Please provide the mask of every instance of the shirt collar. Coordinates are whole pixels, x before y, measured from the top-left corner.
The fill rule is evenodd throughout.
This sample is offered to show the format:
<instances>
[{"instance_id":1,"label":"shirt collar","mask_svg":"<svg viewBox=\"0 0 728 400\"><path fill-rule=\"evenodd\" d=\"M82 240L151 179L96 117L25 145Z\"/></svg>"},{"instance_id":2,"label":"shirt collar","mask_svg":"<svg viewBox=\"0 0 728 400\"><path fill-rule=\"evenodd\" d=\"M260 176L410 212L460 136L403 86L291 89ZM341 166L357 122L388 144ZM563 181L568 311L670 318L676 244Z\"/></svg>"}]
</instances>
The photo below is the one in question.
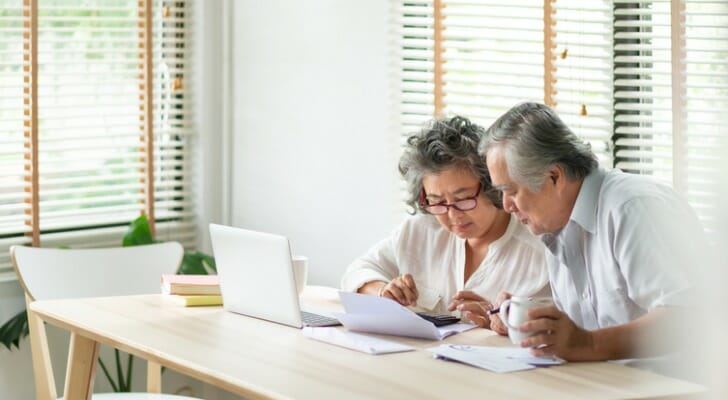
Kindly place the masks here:
<instances>
[{"instance_id":1,"label":"shirt collar","mask_svg":"<svg viewBox=\"0 0 728 400\"><path fill-rule=\"evenodd\" d=\"M558 233L544 233L539 236L539 238L546 247L554 256L557 252L558 246Z\"/></svg>"},{"instance_id":2,"label":"shirt collar","mask_svg":"<svg viewBox=\"0 0 728 400\"><path fill-rule=\"evenodd\" d=\"M590 233L594 233L595 229L597 214L599 196L602 183L606 175L606 171L601 168L597 168L590 173L584 178L571 214L570 220L577 224Z\"/></svg>"}]
</instances>

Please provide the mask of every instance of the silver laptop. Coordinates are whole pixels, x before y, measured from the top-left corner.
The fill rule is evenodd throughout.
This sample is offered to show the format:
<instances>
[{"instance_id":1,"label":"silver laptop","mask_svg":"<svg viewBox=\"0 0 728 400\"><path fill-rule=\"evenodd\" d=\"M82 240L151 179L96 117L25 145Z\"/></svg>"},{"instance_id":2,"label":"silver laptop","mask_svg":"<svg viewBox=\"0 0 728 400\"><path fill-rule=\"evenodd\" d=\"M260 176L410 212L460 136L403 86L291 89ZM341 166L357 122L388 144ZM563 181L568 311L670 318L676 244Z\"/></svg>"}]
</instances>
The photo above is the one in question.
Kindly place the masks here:
<instances>
[{"instance_id":1,"label":"silver laptop","mask_svg":"<svg viewBox=\"0 0 728 400\"><path fill-rule=\"evenodd\" d=\"M224 308L229 311L299 328L303 326L331 326L340 324L337 319L313 313L301 311L293 271L289 241L287 237L216 224L209 224L214 257L216 262Z\"/></svg>"}]
</instances>

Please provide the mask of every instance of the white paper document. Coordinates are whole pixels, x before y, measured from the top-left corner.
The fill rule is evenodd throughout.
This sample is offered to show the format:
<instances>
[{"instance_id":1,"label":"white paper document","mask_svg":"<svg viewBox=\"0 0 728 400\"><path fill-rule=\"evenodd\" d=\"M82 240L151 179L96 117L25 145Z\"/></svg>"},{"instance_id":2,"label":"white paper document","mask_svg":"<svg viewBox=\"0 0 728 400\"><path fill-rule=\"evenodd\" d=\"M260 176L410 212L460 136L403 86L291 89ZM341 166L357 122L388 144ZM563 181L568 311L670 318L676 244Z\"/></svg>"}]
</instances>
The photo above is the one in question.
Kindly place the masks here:
<instances>
[{"instance_id":1,"label":"white paper document","mask_svg":"<svg viewBox=\"0 0 728 400\"><path fill-rule=\"evenodd\" d=\"M559 365L566 362L558 357L536 357L531 355L529 349L525 348L497 347L444 344L436 347L426 349L431 352L438 358L460 362L477 367L500 373L511 372L533 369L539 366L544 366Z\"/></svg>"},{"instance_id":2,"label":"white paper document","mask_svg":"<svg viewBox=\"0 0 728 400\"><path fill-rule=\"evenodd\" d=\"M339 292L341 302L346 312L336 314L336 318L349 330L373 333L412 337L433 340L440 340L451 335L473 329L475 325L467 323L458 323L437 328L432 322L425 320L393 300L387 298L348 292Z\"/></svg>"},{"instance_id":3,"label":"white paper document","mask_svg":"<svg viewBox=\"0 0 728 400\"><path fill-rule=\"evenodd\" d=\"M370 354L381 354L399 352L414 351L415 348L390 341L340 329L335 327L304 327L302 330L304 336L320 341L355 350Z\"/></svg>"}]
</instances>

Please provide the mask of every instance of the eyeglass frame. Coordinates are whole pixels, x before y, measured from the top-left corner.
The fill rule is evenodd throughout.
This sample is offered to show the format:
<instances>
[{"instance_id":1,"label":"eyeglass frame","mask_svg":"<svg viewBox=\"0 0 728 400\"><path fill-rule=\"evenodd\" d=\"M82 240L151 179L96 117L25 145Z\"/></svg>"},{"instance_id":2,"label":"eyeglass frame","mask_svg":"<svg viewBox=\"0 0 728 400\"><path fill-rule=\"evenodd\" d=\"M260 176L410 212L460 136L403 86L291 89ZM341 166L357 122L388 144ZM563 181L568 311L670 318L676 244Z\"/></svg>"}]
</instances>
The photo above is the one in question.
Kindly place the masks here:
<instances>
[{"instance_id":1,"label":"eyeglass frame","mask_svg":"<svg viewBox=\"0 0 728 400\"><path fill-rule=\"evenodd\" d=\"M478 188L475 195L465 198L456 201L452 203L444 203L430 204L432 205L426 203L426 196L424 188L422 188L419 205L421 209L428 213L432 215L443 215L448 213L450 208L463 212L470 211L476 208L478 204L478 199L481 194L482 182L479 182ZM466 201L474 201L473 207L465 209L460 208L457 204ZM428 209L433 207L445 207L445 211L441 213L433 213Z\"/></svg>"}]
</instances>

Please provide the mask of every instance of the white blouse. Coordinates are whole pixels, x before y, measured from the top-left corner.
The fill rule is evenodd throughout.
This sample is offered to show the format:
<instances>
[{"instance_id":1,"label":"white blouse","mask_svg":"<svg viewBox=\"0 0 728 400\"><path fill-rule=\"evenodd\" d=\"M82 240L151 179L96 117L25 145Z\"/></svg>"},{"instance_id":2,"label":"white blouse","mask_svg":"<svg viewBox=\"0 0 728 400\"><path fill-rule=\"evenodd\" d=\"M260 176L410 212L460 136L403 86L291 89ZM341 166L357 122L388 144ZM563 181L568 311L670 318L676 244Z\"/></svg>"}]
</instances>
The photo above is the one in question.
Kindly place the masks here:
<instances>
[{"instance_id":1,"label":"white blouse","mask_svg":"<svg viewBox=\"0 0 728 400\"><path fill-rule=\"evenodd\" d=\"M519 295L532 295L543 289L549 281L545 261L545 249L542 243L514 218L510 218L509 224L503 236L490 244L486 257L465 283L464 278L466 251L465 240L444 229L432 215L419 214L408 218L387 238L377 244L362 257L355 260L347 269L341 281L342 290L354 292L366 283L379 280L387 282L407 272L413 276L419 295L417 306L433 312L446 313L453 296L460 290L470 290L493 302L500 290Z\"/></svg>"}]
</instances>

